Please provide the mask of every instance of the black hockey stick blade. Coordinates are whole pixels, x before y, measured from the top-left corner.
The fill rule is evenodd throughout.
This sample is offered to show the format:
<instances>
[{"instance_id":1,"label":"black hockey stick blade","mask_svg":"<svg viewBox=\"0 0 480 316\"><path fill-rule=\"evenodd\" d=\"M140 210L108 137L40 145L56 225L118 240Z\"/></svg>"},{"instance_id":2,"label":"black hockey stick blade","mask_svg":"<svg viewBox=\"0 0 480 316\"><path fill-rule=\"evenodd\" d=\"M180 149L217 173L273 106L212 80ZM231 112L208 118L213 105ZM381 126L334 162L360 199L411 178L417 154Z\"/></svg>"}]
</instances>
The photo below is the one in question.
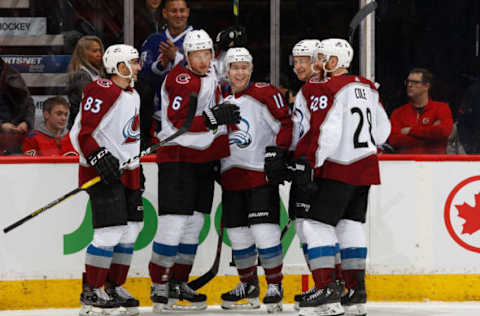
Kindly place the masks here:
<instances>
[{"instance_id":1,"label":"black hockey stick blade","mask_svg":"<svg viewBox=\"0 0 480 316\"><path fill-rule=\"evenodd\" d=\"M163 145L188 131L192 123L196 112L198 95L195 93L190 94L187 116L182 126L173 134L156 144L155 144L143 151L138 155L122 163L120 169L124 169L131 163L136 160L137 160L146 155L154 152ZM38 215L71 197L72 196L92 186L101 181L101 177L97 176L82 185L40 208L31 213L2 230L6 233L19 226Z\"/></svg>"},{"instance_id":2,"label":"black hockey stick blade","mask_svg":"<svg viewBox=\"0 0 480 316\"><path fill-rule=\"evenodd\" d=\"M219 268L221 253L223 241L223 225L220 225L220 230L217 243L217 250L215 258L212 266L207 272L196 279L188 283L189 287L194 290L198 290L209 282L217 275Z\"/></svg>"},{"instance_id":3,"label":"black hockey stick blade","mask_svg":"<svg viewBox=\"0 0 480 316\"><path fill-rule=\"evenodd\" d=\"M373 2L370 2L359 10L352 19L349 25L349 28L347 32L347 39L350 44L353 42L353 38L355 31L358 26L364 19L367 16L371 13L375 11L378 5L379 4L375 1L371 1Z\"/></svg>"},{"instance_id":4,"label":"black hockey stick blade","mask_svg":"<svg viewBox=\"0 0 480 316\"><path fill-rule=\"evenodd\" d=\"M64 201L74 195L95 184L101 180L100 177L96 177L85 183L81 186L69 192L55 200L40 208L31 213L3 229L3 232L6 233L21 225L40 214L47 210Z\"/></svg>"}]
</instances>

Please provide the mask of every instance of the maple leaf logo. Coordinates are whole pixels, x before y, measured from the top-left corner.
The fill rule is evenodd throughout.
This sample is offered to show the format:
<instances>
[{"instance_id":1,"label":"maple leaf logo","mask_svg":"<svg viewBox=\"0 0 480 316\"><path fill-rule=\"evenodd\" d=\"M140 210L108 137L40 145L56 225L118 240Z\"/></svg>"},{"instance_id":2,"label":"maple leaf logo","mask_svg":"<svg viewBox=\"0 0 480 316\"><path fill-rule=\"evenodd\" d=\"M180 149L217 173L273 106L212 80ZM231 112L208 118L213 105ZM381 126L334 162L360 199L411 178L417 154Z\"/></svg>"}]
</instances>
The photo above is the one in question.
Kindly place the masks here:
<instances>
[{"instance_id":1,"label":"maple leaf logo","mask_svg":"<svg viewBox=\"0 0 480 316\"><path fill-rule=\"evenodd\" d=\"M465 219L463 226L462 234L469 234L471 235L476 232L480 230L480 192L475 195L475 204L473 207L465 202L461 205L455 205L458 211L458 217Z\"/></svg>"}]
</instances>

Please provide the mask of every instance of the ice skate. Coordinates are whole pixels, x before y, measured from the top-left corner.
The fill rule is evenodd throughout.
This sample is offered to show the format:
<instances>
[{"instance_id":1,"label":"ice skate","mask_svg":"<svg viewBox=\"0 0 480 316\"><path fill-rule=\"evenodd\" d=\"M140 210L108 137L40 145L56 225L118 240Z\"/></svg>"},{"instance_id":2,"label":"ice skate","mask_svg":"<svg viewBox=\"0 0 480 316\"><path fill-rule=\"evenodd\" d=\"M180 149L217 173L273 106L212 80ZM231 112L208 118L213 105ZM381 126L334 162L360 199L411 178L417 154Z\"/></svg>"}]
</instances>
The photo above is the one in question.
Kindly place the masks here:
<instances>
[{"instance_id":1,"label":"ice skate","mask_svg":"<svg viewBox=\"0 0 480 316\"><path fill-rule=\"evenodd\" d=\"M359 287L357 288L350 289L344 293L344 294L341 298L341 303L345 310L345 315L354 316L367 316L366 306L367 296L366 292L364 288Z\"/></svg>"},{"instance_id":2,"label":"ice skate","mask_svg":"<svg viewBox=\"0 0 480 316\"><path fill-rule=\"evenodd\" d=\"M165 312L163 311L167 310L168 301L169 287L168 283L163 284L153 283L151 287L151 293L150 297L153 303L153 312L158 313Z\"/></svg>"},{"instance_id":3,"label":"ice skate","mask_svg":"<svg viewBox=\"0 0 480 316\"><path fill-rule=\"evenodd\" d=\"M105 287L105 292L115 301L120 305L119 310L119 314L129 316L139 315L139 311L138 307L140 302L132 296L128 291L121 286L117 286L114 284Z\"/></svg>"},{"instance_id":4,"label":"ice skate","mask_svg":"<svg viewBox=\"0 0 480 316\"><path fill-rule=\"evenodd\" d=\"M328 284L325 288L319 289L309 295L305 296L303 300L299 302L300 311L298 316L333 316L344 315L344 309L340 303L340 299L342 292L339 290L338 281L335 281Z\"/></svg>"},{"instance_id":5,"label":"ice skate","mask_svg":"<svg viewBox=\"0 0 480 316\"><path fill-rule=\"evenodd\" d=\"M301 293L294 296L294 300L295 304L294 305L294 309L298 311L300 310L299 303L301 301L307 296L315 292L316 291L315 287L312 287L312 288L306 291Z\"/></svg>"},{"instance_id":6,"label":"ice skate","mask_svg":"<svg viewBox=\"0 0 480 316\"><path fill-rule=\"evenodd\" d=\"M166 309L171 310L203 310L207 308L206 301L207 298L206 295L198 293L189 287L186 282L183 282L172 279L169 284L168 305L167 303Z\"/></svg>"},{"instance_id":7,"label":"ice skate","mask_svg":"<svg viewBox=\"0 0 480 316\"><path fill-rule=\"evenodd\" d=\"M103 289L99 288L91 288L85 285L80 296L81 308L79 314L81 316L96 316L113 315L118 313L119 306L118 302L112 299Z\"/></svg>"},{"instance_id":8,"label":"ice skate","mask_svg":"<svg viewBox=\"0 0 480 316\"><path fill-rule=\"evenodd\" d=\"M263 302L266 306L268 314L269 313L279 312L283 310L282 304L283 294L283 288L281 284L268 284L268 286L266 294L263 300Z\"/></svg>"},{"instance_id":9,"label":"ice skate","mask_svg":"<svg viewBox=\"0 0 480 316\"><path fill-rule=\"evenodd\" d=\"M234 310L247 310L256 309L260 308L259 298L259 290L258 279L247 282L240 282L237 287L228 292L221 294L222 301L221 306L223 309Z\"/></svg>"}]
</instances>

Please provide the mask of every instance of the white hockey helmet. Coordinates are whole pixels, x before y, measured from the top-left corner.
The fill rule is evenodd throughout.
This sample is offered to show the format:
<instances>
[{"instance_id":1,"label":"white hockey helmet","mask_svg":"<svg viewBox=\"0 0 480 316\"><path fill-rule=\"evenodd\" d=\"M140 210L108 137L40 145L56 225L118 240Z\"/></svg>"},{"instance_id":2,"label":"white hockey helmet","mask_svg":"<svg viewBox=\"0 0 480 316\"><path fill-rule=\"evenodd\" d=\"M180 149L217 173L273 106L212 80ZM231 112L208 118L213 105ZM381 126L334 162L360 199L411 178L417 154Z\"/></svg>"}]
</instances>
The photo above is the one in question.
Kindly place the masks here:
<instances>
[{"instance_id":1,"label":"white hockey helmet","mask_svg":"<svg viewBox=\"0 0 480 316\"><path fill-rule=\"evenodd\" d=\"M121 77L131 79L130 86L133 87L133 72L130 63L131 59L138 59L139 55L138 51L132 46L124 44L116 44L108 47L105 52L103 56L103 62L105 69L108 74L115 74ZM130 75L123 75L119 73L118 68L118 64L123 62L130 71Z\"/></svg>"},{"instance_id":2,"label":"white hockey helmet","mask_svg":"<svg viewBox=\"0 0 480 316\"><path fill-rule=\"evenodd\" d=\"M225 61L226 68L229 69L231 63L236 62L247 62L251 64L252 64L253 58L247 49L243 47L238 47L234 48L231 48L226 52Z\"/></svg>"},{"instance_id":3,"label":"white hockey helmet","mask_svg":"<svg viewBox=\"0 0 480 316\"><path fill-rule=\"evenodd\" d=\"M324 70L328 72L332 72L340 68L349 68L351 61L352 61L354 52L350 44L346 40L337 38L332 38L321 41L318 53L322 53L325 57L324 64ZM325 65L332 56L338 57L338 62L335 69L327 70L325 67Z\"/></svg>"},{"instance_id":4,"label":"white hockey helmet","mask_svg":"<svg viewBox=\"0 0 480 316\"><path fill-rule=\"evenodd\" d=\"M187 33L184 40L183 44L184 54L188 61L188 56L189 52L207 49L210 49L212 53L212 58L214 54L213 46L213 42L207 32L202 29L198 30L193 30Z\"/></svg>"},{"instance_id":5,"label":"white hockey helmet","mask_svg":"<svg viewBox=\"0 0 480 316\"><path fill-rule=\"evenodd\" d=\"M319 46L321 42L319 40L315 39L304 39L306 40L302 40L296 44L295 45L292 50L292 54L294 57L299 56L307 56L311 58L312 63L316 60L317 56L317 51Z\"/></svg>"}]
</instances>

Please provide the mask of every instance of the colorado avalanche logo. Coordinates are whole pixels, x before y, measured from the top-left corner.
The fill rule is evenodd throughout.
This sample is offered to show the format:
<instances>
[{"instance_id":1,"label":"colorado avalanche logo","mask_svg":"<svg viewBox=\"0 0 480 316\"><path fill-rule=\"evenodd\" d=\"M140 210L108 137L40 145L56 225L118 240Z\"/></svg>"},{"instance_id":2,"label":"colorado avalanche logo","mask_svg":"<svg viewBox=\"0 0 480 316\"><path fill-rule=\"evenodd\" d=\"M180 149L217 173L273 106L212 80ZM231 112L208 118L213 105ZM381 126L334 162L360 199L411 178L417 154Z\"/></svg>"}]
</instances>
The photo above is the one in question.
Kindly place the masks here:
<instances>
[{"instance_id":1,"label":"colorado avalanche logo","mask_svg":"<svg viewBox=\"0 0 480 316\"><path fill-rule=\"evenodd\" d=\"M299 122L298 126L298 137L299 139L304 135L305 131L304 127L302 123L304 118L304 114L303 113L300 109L296 108L295 109L293 114L295 118L296 123L297 122Z\"/></svg>"},{"instance_id":2,"label":"colorado avalanche logo","mask_svg":"<svg viewBox=\"0 0 480 316\"><path fill-rule=\"evenodd\" d=\"M97 80L96 83L100 86L104 88L108 88L112 86L112 81L111 81L107 79L105 79L101 78Z\"/></svg>"},{"instance_id":3,"label":"colorado avalanche logo","mask_svg":"<svg viewBox=\"0 0 480 316\"><path fill-rule=\"evenodd\" d=\"M179 74L176 78L176 82L180 84L188 84L190 82L191 76L187 73L181 73L183 74Z\"/></svg>"},{"instance_id":4,"label":"colorado avalanche logo","mask_svg":"<svg viewBox=\"0 0 480 316\"><path fill-rule=\"evenodd\" d=\"M255 82L255 87L260 88L262 88L270 86L270 84L265 82L257 82L256 84Z\"/></svg>"},{"instance_id":5,"label":"colorado avalanche logo","mask_svg":"<svg viewBox=\"0 0 480 316\"><path fill-rule=\"evenodd\" d=\"M123 129L123 136L125 139L124 144L137 142L140 138L140 128L139 115L137 114L128 121L125 125Z\"/></svg>"},{"instance_id":6,"label":"colorado avalanche logo","mask_svg":"<svg viewBox=\"0 0 480 316\"><path fill-rule=\"evenodd\" d=\"M230 145L234 144L238 147L240 148L244 148L248 147L251 143L252 141L252 137L250 133L249 134L250 125L248 121L246 119L242 118L240 123L235 126L239 129L229 134L229 143Z\"/></svg>"}]
</instances>

